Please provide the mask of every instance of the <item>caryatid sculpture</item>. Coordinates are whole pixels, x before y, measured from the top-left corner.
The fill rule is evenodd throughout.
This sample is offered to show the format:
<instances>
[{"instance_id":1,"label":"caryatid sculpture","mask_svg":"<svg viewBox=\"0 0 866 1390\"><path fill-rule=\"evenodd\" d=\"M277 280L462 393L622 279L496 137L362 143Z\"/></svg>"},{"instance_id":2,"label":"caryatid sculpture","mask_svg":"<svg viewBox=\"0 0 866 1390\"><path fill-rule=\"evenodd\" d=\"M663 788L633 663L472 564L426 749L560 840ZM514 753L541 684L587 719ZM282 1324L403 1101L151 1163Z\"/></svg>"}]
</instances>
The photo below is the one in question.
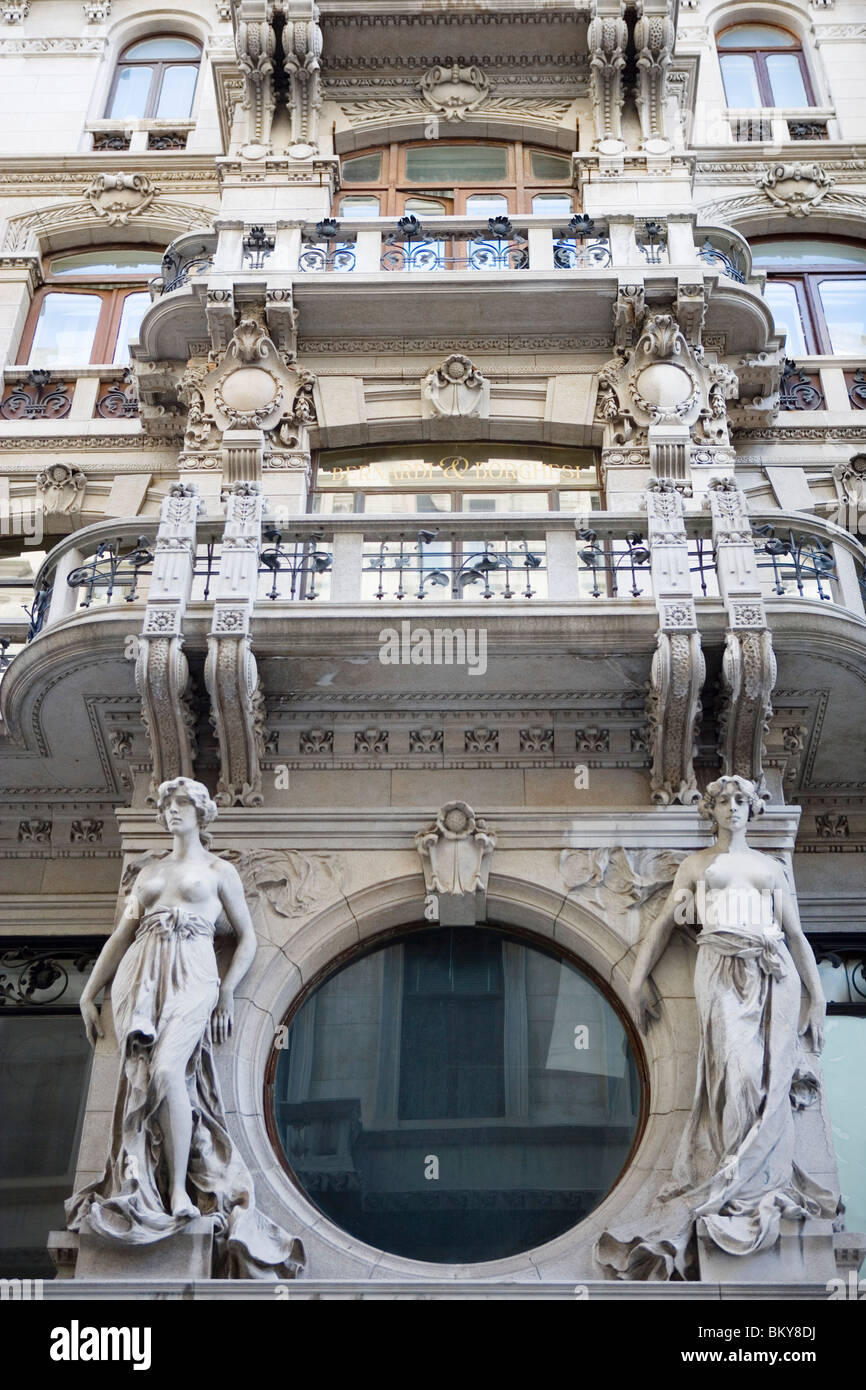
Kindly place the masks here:
<instances>
[{"instance_id":1,"label":"caryatid sculpture","mask_svg":"<svg viewBox=\"0 0 866 1390\"><path fill-rule=\"evenodd\" d=\"M104 1034L96 997L109 982L121 1062L109 1155L102 1178L75 1194L66 1204L68 1227L131 1245L144 1245L179 1233L199 1216L216 1216L214 1274L223 1277L293 1278L304 1264L303 1246L255 1210L252 1179L229 1135L215 1067L214 1045L226 1042L232 1031L234 993L256 955L255 935L238 873L231 864L209 851L205 826L218 815L205 785L180 776L159 786L157 797L158 817L174 838L171 852L141 868L114 932L100 954L82 994L80 1006L91 1045ZM227 926L235 937L234 952L221 978L214 946L215 932Z\"/></svg>"},{"instance_id":2,"label":"caryatid sculpture","mask_svg":"<svg viewBox=\"0 0 866 1390\"><path fill-rule=\"evenodd\" d=\"M693 1106L675 1158L671 1182L659 1194L666 1217L640 1229L607 1231L596 1244L596 1259L609 1276L627 1279L695 1278L693 1230L701 1217L707 1238L727 1254L747 1256L770 1247L778 1240L780 1218L834 1217L838 1199L807 1176L796 1164L794 1112L817 1095L818 1082L800 1038L816 1053L823 1047L825 1002L814 956L802 932L796 903L780 861L747 845L748 818L764 809L754 783L740 776L725 776L709 785L700 809L716 823L717 843L682 860L666 904L639 947L629 989L642 1030L660 1013L649 975L667 947L675 925L694 925L698 932L694 986L700 1036Z\"/></svg>"}]
</instances>

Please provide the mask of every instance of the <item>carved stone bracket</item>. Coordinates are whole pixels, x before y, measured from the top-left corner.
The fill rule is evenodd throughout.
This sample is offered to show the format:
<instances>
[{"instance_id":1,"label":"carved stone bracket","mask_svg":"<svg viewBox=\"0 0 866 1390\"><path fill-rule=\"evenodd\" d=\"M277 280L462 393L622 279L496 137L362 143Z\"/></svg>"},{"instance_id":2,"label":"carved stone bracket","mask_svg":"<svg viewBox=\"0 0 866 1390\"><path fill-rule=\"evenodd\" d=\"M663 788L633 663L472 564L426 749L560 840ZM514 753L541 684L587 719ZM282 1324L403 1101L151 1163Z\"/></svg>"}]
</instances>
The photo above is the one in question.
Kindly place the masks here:
<instances>
[{"instance_id":1,"label":"carved stone bracket","mask_svg":"<svg viewBox=\"0 0 866 1390\"><path fill-rule=\"evenodd\" d=\"M692 594L683 498L676 478L651 479L646 494L650 561L659 620L657 648L652 661L647 707L652 757L651 784L653 802L664 806L676 801L693 805L699 797L693 765L695 736L705 669Z\"/></svg>"},{"instance_id":2,"label":"carved stone bracket","mask_svg":"<svg viewBox=\"0 0 866 1390\"><path fill-rule=\"evenodd\" d=\"M668 73L675 40L674 24L668 15L644 15L636 23L634 33L637 75L637 104L643 140L643 148L651 153L665 153L670 147L665 128L665 99Z\"/></svg>"},{"instance_id":3,"label":"carved stone bracket","mask_svg":"<svg viewBox=\"0 0 866 1390\"><path fill-rule=\"evenodd\" d=\"M496 835L465 801L453 801L442 806L434 823L416 833L415 842L422 863L427 893L425 917L444 926L471 925L485 921L487 885L492 854L496 843Z\"/></svg>"},{"instance_id":4,"label":"carved stone bracket","mask_svg":"<svg viewBox=\"0 0 866 1390\"><path fill-rule=\"evenodd\" d=\"M756 783L762 795L766 794L763 761L765 751L763 742L772 714L771 696L776 677L776 664L760 586L746 497L731 477L711 478L707 494L712 517L714 550L720 592L728 611L728 627L720 680L719 751L725 774L744 776Z\"/></svg>"},{"instance_id":5,"label":"carved stone bracket","mask_svg":"<svg viewBox=\"0 0 866 1390\"><path fill-rule=\"evenodd\" d=\"M625 19L596 15L588 25L587 38L589 52L592 100L596 133L595 147L604 153L615 153L624 148L622 136L623 76L626 65L626 51L628 40L628 30Z\"/></svg>"},{"instance_id":6,"label":"carved stone bracket","mask_svg":"<svg viewBox=\"0 0 866 1390\"><path fill-rule=\"evenodd\" d=\"M148 798L153 803L159 783L180 776L192 776L195 756L194 715L188 693L189 670L184 651L183 618L191 587L195 558L196 519L201 506L196 485L174 483L162 503L149 596L139 640L135 674L152 761L152 773Z\"/></svg>"},{"instance_id":7,"label":"carved stone bracket","mask_svg":"<svg viewBox=\"0 0 866 1390\"><path fill-rule=\"evenodd\" d=\"M278 98L284 100L289 111L291 148L300 157L315 153L318 148L317 121L322 102L321 81L322 32L319 23L319 10L312 0L232 0L236 55L245 80L241 106L247 118L243 152L254 159L270 152L273 121ZM276 23L281 23L282 75L275 75L278 48Z\"/></svg>"},{"instance_id":8,"label":"carved stone bracket","mask_svg":"<svg viewBox=\"0 0 866 1390\"><path fill-rule=\"evenodd\" d=\"M700 799L693 764L697 723L701 713L700 694L705 676L705 664L698 632L694 626L694 609L689 615L689 604L669 605L668 617L674 625L679 619L679 630L660 630L657 635L657 647L652 662L647 702L647 714L652 752L651 789L653 802L662 806L677 802L692 806ZM693 630L687 630L690 616Z\"/></svg>"},{"instance_id":9,"label":"carved stone bracket","mask_svg":"<svg viewBox=\"0 0 866 1390\"><path fill-rule=\"evenodd\" d=\"M251 645L250 620L257 589L261 525L264 502L258 482L238 482L226 495L226 520L218 574L213 586L214 606L205 670L205 682L211 701L211 721L219 744L220 772L215 799L218 805L262 805L261 761L264 751L265 706Z\"/></svg>"}]
</instances>

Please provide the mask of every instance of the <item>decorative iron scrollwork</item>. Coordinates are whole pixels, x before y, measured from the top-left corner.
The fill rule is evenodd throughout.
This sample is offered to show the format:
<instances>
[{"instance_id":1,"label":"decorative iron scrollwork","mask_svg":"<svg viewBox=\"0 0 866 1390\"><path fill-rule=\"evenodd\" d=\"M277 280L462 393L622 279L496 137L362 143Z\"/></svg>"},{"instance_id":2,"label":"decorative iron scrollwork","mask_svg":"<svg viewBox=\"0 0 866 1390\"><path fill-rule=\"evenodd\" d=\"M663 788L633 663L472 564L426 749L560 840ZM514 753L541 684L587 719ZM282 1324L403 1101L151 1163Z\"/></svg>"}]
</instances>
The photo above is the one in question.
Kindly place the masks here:
<instances>
[{"instance_id":1,"label":"decorative iron scrollwork","mask_svg":"<svg viewBox=\"0 0 866 1390\"><path fill-rule=\"evenodd\" d=\"M106 387L97 398L95 410L96 415L102 418L137 418L139 414L139 403L131 373L128 367L122 375L109 384L101 384Z\"/></svg>"},{"instance_id":2,"label":"decorative iron scrollwork","mask_svg":"<svg viewBox=\"0 0 866 1390\"><path fill-rule=\"evenodd\" d=\"M70 572L66 581L72 589L84 588L84 597L79 606L86 609L92 605L95 596L102 595L106 602L110 602L115 589L128 587L129 591L124 596L126 602L134 602L138 596L138 582L142 574L148 573L154 559L154 553L149 547L151 543L145 537L140 536L135 549L121 554L121 542L103 542L86 563Z\"/></svg>"},{"instance_id":3,"label":"decorative iron scrollwork","mask_svg":"<svg viewBox=\"0 0 866 1390\"><path fill-rule=\"evenodd\" d=\"M805 410L816 410L825 408L825 402L819 378L798 368L795 362L786 358L780 385L780 409L784 411Z\"/></svg>"},{"instance_id":4,"label":"decorative iron scrollwork","mask_svg":"<svg viewBox=\"0 0 866 1390\"><path fill-rule=\"evenodd\" d=\"M255 225L250 230L243 238L242 245L244 268L252 270L259 270L263 268L265 262L273 252L275 244L275 237L266 235L263 226Z\"/></svg>"},{"instance_id":5,"label":"decorative iron scrollwork","mask_svg":"<svg viewBox=\"0 0 866 1390\"><path fill-rule=\"evenodd\" d=\"M84 946L65 949L61 946L25 946L13 947L0 953L0 1008L11 1011L53 1009L59 1008L73 1012L77 1007L78 995L94 964L102 943L95 942Z\"/></svg>"},{"instance_id":6,"label":"decorative iron scrollwork","mask_svg":"<svg viewBox=\"0 0 866 1390\"><path fill-rule=\"evenodd\" d=\"M68 383L51 383L51 372L45 369L34 369L28 373L26 383L14 384L0 405L0 415L9 420L34 419L58 419L66 417L71 409L72 399Z\"/></svg>"}]
</instances>

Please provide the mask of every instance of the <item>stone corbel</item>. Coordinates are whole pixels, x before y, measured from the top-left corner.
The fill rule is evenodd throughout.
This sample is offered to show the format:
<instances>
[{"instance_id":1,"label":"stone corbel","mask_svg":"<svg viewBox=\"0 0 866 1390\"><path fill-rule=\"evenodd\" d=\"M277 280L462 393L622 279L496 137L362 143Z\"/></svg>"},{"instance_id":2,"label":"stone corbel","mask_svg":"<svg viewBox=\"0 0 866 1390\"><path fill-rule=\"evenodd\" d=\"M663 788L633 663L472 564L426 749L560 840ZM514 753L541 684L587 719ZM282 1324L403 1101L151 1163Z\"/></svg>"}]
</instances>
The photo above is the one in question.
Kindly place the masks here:
<instances>
[{"instance_id":1,"label":"stone corbel","mask_svg":"<svg viewBox=\"0 0 866 1390\"><path fill-rule=\"evenodd\" d=\"M694 806L700 798L694 768L696 730L701 711L700 694L705 677L705 665L692 599L681 599L660 603L660 628L652 664L647 699L647 714L652 755L651 784L652 802L660 805L681 804Z\"/></svg>"},{"instance_id":2,"label":"stone corbel","mask_svg":"<svg viewBox=\"0 0 866 1390\"><path fill-rule=\"evenodd\" d=\"M276 37L272 23L273 7L265 0L234 0L233 15L237 60L245 81L242 106L247 116L246 147L253 147L252 153L268 152L275 105L273 77Z\"/></svg>"},{"instance_id":3,"label":"stone corbel","mask_svg":"<svg viewBox=\"0 0 866 1390\"><path fill-rule=\"evenodd\" d=\"M665 128L665 102L667 79L675 38L674 24L667 15L644 15L637 20L634 33L637 75L637 106L641 127L643 148L650 154L665 154L671 147Z\"/></svg>"},{"instance_id":4,"label":"stone corbel","mask_svg":"<svg viewBox=\"0 0 866 1390\"><path fill-rule=\"evenodd\" d=\"M295 146L308 146L310 154L318 150L318 118L322 103L320 72L323 41L318 8L311 0L286 0L282 7L285 18L283 33L284 71L289 82L286 100L290 115L292 140Z\"/></svg>"},{"instance_id":5,"label":"stone corbel","mask_svg":"<svg viewBox=\"0 0 866 1390\"><path fill-rule=\"evenodd\" d=\"M755 782L762 795L767 793L763 766L764 740L772 714L771 695L776 681L776 662L762 598L746 497L732 477L712 478L707 493L712 519L713 541L719 590L728 612L728 626L720 680L719 751L725 774L743 776Z\"/></svg>"},{"instance_id":6,"label":"stone corbel","mask_svg":"<svg viewBox=\"0 0 866 1390\"><path fill-rule=\"evenodd\" d=\"M695 739L705 668L692 593L683 499L678 481L670 477L651 480L645 495L652 578L659 619L658 645L652 661L647 707L652 757L651 783L652 799L657 804L694 804L699 797L693 765Z\"/></svg>"},{"instance_id":7,"label":"stone corbel","mask_svg":"<svg viewBox=\"0 0 866 1390\"><path fill-rule=\"evenodd\" d=\"M135 675L153 765L148 798L153 803L160 783L178 776L192 776L195 757L195 720L188 692L189 669L183 649L183 619L191 587L195 561L196 521L201 505L195 484L174 483L162 503L150 589L138 646Z\"/></svg>"},{"instance_id":8,"label":"stone corbel","mask_svg":"<svg viewBox=\"0 0 866 1390\"><path fill-rule=\"evenodd\" d=\"M496 835L465 801L453 801L442 806L434 823L416 833L415 842L424 872L426 892L425 917L444 926L473 925L486 920L486 893L491 859L496 843Z\"/></svg>"},{"instance_id":9,"label":"stone corbel","mask_svg":"<svg viewBox=\"0 0 866 1390\"><path fill-rule=\"evenodd\" d=\"M219 745L220 771L215 799L218 805L262 805L261 760L264 750L265 705L251 644L250 621L257 591L262 512L265 503L258 482L238 482L226 494L226 519L218 574L213 587L214 607L205 668L205 682L211 702L211 721Z\"/></svg>"},{"instance_id":10,"label":"stone corbel","mask_svg":"<svg viewBox=\"0 0 866 1390\"><path fill-rule=\"evenodd\" d=\"M623 74L626 64L626 51L628 40L628 28L623 18L596 15L589 24L587 34L590 66L591 90L596 136L593 146L604 154L615 154L624 149L622 134Z\"/></svg>"}]
</instances>

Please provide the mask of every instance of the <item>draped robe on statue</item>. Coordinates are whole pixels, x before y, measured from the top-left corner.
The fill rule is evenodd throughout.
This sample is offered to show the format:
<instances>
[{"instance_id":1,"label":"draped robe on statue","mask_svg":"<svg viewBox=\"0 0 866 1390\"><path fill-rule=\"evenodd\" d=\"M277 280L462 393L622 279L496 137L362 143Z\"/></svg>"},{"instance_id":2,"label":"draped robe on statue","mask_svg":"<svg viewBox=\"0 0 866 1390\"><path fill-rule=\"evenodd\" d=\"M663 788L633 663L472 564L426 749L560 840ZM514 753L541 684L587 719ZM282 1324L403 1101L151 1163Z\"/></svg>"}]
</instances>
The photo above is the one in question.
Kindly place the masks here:
<instances>
[{"instance_id":1,"label":"draped robe on statue","mask_svg":"<svg viewBox=\"0 0 866 1390\"><path fill-rule=\"evenodd\" d=\"M212 922L178 907L157 907L142 916L134 940L117 967L111 991L116 1031L122 1058L108 1161L102 1178L77 1192L66 1204L68 1229L79 1230L85 1218L93 1232L129 1244L148 1244L184 1230L191 1218L171 1214L163 1139L157 1114L172 1075L184 1074L194 1122L186 1183L201 1214L216 1217L214 1274L227 1278L293 1278L303 1264L303 1247L255 1210L253 1180L232 1142L227 1129L210 1036L210 1021L220 989Z\"/></svg>"},{"instance_id":2,"label":"draped robe on statue","mask_svg":"<svg viewBox=\"0 0 866 1390\"><path fill-rule=\"evenodd\" d=\"M698 938L694 985L700 1041L694 1102L674 1163L671 1183L659 1194L669 1213L649 1231L617 1229L604 1233L596 1245L596 1258L610 1276L626 1279L696 1278L693 1239L695 1220L703 1218L709 1238L728 1254L749 1255L768 1248L778 1239L781 1218L834 1217L838 1205L835 1196L809 1178L794 1161L795 1131L793 1111L817 1098L818 1082L799 1043L801 980L766 897L755 888L719 889L707 893L706 923Z\"/></svg>"}]
</instances>

